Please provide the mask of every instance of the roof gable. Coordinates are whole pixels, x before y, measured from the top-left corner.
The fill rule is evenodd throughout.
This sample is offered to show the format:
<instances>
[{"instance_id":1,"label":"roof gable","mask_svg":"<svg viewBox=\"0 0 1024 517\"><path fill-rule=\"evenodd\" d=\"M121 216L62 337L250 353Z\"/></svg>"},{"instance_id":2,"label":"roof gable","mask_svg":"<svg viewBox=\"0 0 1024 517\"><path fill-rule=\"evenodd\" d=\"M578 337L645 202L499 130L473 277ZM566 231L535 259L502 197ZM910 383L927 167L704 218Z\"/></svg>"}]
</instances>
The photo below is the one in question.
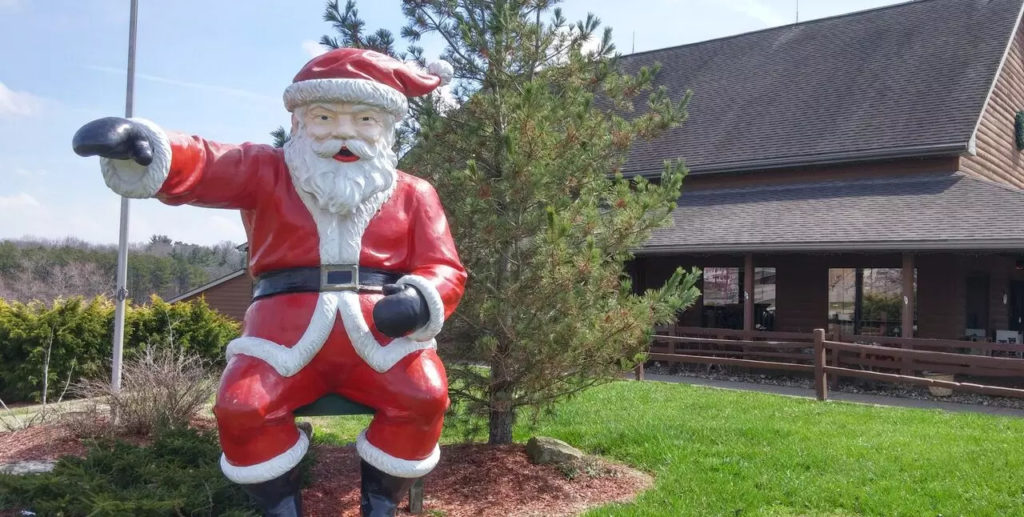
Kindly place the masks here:
<instances>
[{"instance_id":1,"label":"roof gable","mask_svg":"<svg viewBox=\"0 0 1024 517\"><path fill-rule=\"evenodd\" d=\"M623 172L659 174L664 160L683 157L695 173L801 165L815 162L965 152L1020 14L1022 0L923 0L915 2L622 57L621 65L627 72L658 63L663 65L656 83L667 86L671 96L678 98L688 89L693 91L688 122L655 140L635 144Z\"/></svg>"}]
</instances>

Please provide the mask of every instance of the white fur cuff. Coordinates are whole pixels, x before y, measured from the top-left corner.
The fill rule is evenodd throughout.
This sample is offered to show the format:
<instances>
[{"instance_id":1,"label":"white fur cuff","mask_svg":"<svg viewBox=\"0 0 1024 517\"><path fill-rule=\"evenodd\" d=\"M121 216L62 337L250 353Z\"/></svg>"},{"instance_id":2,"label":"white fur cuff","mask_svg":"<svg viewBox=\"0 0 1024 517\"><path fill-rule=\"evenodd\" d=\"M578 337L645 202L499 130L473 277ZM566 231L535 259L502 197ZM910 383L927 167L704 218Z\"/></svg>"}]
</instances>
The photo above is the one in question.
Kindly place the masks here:
<instances>
[{"instance_id":1,"label":"white fur cuff","mask_svg":"<svg viewBox=\"0 0 1024 517\"><path fill-rule=\"evenodd\" d=\"M104 158L100 159L102 173L107 186L120 195L131 198L147 198L154 197L161 187L169 174L171 161L171 148L169 140L166 134L159 126L148 120L139 118L130 119L143 125L153 151L153 162L148 166L143 166L132 160L120 160Z\"/></svg>"},{"instance_id":2,"label":"white fur cuff","mask_svg":"<svg viewBox=\"0 0 1024 517\"><path fill-rule=\"evenodd\" d=\"M438 463L440 456L440 450L436 444L429 457L419 460L408 460L395 457L376 447L367 440L365 430L357 437L356 448L359 456L368 463L380 470L393 476L405 478L419 478L429 473Z\"/></svg>"},{"instance_id":3,"label":"white fur cuff","mask_svg":"<svg viewBox=\"0 0 1024 517\"><path fill-rule=\"evenodd\" d=\"M430 317L429 321L422 327L411 333L407 338L417 341L428 341L434 338L441 330L443 326L445 308L439 292L433 284L425 278L417 275L407 275L400 278L396 283L399 285L410 285L416 288L425 298L429 309Z\"/></svg>"},{"instance_id":4,"label":"white fur cuff","mask_svg":"<svg viewBox=\"0 0 1024 517\"><path fill-rule=\"evenodd\" d=\"M225 455L222 454L220 465L225 477L238 484L254 484L274 479L288 472L298 464L307 452L309 445L309 440L305 433L300 431L298 441L290 448L281 454L264 462L248 466L237 466L230 464Z\"/></svg>"},{"instance_id":5,"label":"white fur cuff","mask_svg":"<svg viewBox=\"0 0 1024 517\"><path fill-rule=\"evenodd\" d=\"M401 117L405 115L408 110L408 102L404 94L386 85L366 79L342 78L326 78L324 79L312 79L293 83L286 88L283 97L286 108L289 112L293 112L297 107L315 102L347 102L368 104L378 106Z\"/></svg>"}]
</instances>

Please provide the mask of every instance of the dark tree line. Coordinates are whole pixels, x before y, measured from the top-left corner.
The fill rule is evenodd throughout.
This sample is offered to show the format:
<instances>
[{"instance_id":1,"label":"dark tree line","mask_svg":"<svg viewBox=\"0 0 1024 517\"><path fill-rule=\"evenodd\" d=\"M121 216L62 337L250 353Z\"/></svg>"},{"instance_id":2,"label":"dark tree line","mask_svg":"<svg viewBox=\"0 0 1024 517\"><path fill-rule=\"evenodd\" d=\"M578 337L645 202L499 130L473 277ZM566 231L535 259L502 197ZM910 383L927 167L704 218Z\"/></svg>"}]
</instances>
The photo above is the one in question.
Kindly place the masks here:
<instances>
[{"instance_id":1,"label":"dark tree line","mask_svg":"<svg viewBox=\"0 0 1024 517\"><path fill-rule=\"evenodd\" d=\"M76 296L90 297L98 295L113 296L117 261L117 248L111 245L96 245L72 238L61 240L39 240L29 239L0 241L0 299L24 302L35 300L49 302L55 299ZM129 250L129 264L127 286L131 299L147 301L153 293L167 300L243 267L247 255L233 243L225 242L212 246L205 246L172 241L168 236L154 235L147 244L133 244Z\"/></svg>"}]
</instances>

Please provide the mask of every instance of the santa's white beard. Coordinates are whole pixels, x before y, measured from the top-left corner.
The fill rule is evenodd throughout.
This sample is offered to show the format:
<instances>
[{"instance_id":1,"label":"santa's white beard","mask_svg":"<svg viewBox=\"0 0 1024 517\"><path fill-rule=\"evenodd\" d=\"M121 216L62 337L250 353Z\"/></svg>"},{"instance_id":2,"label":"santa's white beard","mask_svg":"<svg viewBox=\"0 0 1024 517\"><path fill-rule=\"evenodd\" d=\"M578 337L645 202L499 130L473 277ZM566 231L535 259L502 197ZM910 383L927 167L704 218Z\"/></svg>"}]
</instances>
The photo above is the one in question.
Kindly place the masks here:
<instances>
[{"instance_id":1,"label":"santa's white beard","mask_svg":"<svg viewBox=\"0 0 1024 517\"><path fill-rule=\"evenodd\" d=\"M284 146L285 159L296 187L310 194L322 209L340 215L349 214L373 196L390 188L396 179L397 156L383 140L374 147L359 140L331 140L320 142L306 136L300 129L294 133ZM353 162L341 162L332 158L344 146L361 159Z\"/></svg>"}]
</instances>

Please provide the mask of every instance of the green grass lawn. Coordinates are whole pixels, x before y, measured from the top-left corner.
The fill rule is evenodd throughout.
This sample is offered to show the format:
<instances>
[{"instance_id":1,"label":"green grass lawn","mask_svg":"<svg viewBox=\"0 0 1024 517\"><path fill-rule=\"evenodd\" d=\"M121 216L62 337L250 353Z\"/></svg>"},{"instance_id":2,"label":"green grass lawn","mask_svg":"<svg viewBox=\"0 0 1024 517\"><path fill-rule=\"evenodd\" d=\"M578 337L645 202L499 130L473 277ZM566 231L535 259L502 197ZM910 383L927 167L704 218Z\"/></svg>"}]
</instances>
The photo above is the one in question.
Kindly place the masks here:
<instances>
[{"instance_id":1,"label":"green grass lawn","mask_svg":"<svg viewBox=\"0 0 1024 517\"><path fill-rule=\"evenodd\" d=\"M618 460L655 474L657 484L632 504L608 506L587 515L684 516L845 516L850 515L905 516L1024 516L1024 420L986 415L847 404L655 382L618 382L591 390L559 406L554 414L541 419L537 429L517 428L516 441L524 441L533 434L557 437L589 452ZM369 418L343 417L316 419L318 440L335 443L352 442ZM443 443L464 441L459 431L446 430Z\"/></svg>"}]
</instances>

